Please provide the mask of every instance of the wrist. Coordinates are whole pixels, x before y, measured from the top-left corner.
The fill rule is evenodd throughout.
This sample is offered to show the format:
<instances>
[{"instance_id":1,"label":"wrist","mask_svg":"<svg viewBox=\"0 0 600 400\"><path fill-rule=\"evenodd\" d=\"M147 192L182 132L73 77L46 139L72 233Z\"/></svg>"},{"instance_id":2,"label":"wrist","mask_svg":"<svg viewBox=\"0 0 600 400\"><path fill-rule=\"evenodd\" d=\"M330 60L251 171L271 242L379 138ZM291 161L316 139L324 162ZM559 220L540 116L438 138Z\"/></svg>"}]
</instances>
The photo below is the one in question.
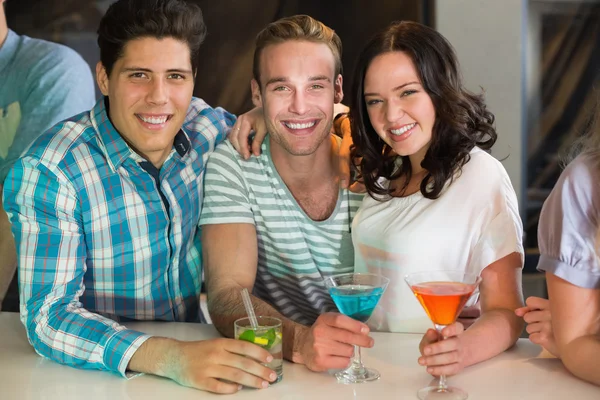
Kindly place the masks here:
<instances>
[{"instance_id":1,"label":"wrist","mask_svg":"<svg viewBox=\"0 0 600 400\"><path fill-rule=\"evenodd\" d=\"M173 339L165 338L164 346L160 349L164 352L159 358L157 364L158 375L172 379L180 375L181 365L181 361L183 358L183 342Z\"/></svg>"},{"instance_id":2,"label":"wrist","mask_svg":"<svg viewBox=\"0 0 600 400\"><path fill-rule=\"evenodd\" d=\"M304 359L302 354L304 345L310 331L310 328L299 324L294 325L294 337L293 337L289 360L295 363L300 364L305 364Z\"/></svg>"},{"instance_id":3,"label":"wrist","mask_svg":"<svg viewBox=\"0 0 600 400\"><path fill-rule=\"evenodd\" d=\"M129 362L128 369L132 371L151 374L164 377L172 378L177 372L177 366L182 354L181 347L182 343L174 339L157 337L151 337L139 347Z\"/></svg>"},{"instance_id":4,"label":"wrist","mask_svg":"<svg viewBox=\"0 0 600 400\"><path fill-rule=\"evenodd\" d=\"M456 336L456 338L458 341L459 356L457 361L459 365L461 370L473 364L474 364L472 357L472 349L469 345L469 340L465 340L463 337L463 334Z\"/></svg>"}]
</instances>

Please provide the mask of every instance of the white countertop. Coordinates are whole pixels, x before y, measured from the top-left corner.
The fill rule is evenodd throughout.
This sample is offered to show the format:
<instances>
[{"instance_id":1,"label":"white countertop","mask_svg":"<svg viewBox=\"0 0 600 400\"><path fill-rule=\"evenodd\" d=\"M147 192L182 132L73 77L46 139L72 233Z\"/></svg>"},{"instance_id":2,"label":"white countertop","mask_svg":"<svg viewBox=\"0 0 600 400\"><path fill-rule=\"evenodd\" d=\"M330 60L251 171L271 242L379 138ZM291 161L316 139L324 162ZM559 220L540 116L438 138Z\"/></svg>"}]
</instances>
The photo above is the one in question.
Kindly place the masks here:
<instances>
[{"instance_id":1,"label":"white countertop","mask_svg":"<svg viewBox=\"0 0 600 400\"><path fill-rule=\"evenodd\" d=\"M99 371L79 370L63 366L38 356L28 342L25 331L16 313L0 313L0 400L23 399L112 399L148 400L161 398L182 400L224 397L180 386L169 380L147 375L128 380L114 374ZM233 396L237 399L319 400L352 399L416 399L416 391L433 379L417 363L420 335L373 333L375 348L363 350L363 359L366 365L378 369L383 375L379 381L356 385L340 385L331 374L310 372L304 366L285 363L283 381L265 390L244 389ZM468 368L459 375L448 379L450 383L465 389L473 400L512 399L575 400L600 400L600 388L579 380L568 373L559 360L550 357L537 346L521 338L514 348L491 360ZM187 340L205 339L219 336L213 326L187 323L148 322L127 324L130 328L153 334Z\"/></svg>"}]
</instances>

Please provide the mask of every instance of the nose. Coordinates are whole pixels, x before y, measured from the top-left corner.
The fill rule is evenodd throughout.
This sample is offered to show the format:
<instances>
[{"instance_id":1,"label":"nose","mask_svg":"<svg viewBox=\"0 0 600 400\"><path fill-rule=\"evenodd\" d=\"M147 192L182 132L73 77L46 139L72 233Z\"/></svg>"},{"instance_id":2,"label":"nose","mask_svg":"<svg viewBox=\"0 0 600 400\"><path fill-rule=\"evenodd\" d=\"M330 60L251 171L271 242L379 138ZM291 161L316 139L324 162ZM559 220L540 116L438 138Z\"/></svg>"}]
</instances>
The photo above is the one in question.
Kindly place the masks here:
<instances>
[{"instance_id":1,"label":"nose","mask_svg":"<svg viewBox=\"0 0 600 400\"><path fill-rule=\"evenodd\" d=\"M302 91L296 91L293 95L289 108L290 112L301 115L306 113L310 108L307 101L306 96Z\"/></svg>"},{"instance_id":2,"label":"nose","mask_svg":"<svg viewBox=\"0 0 600 400\"><path fill-rule=\"evenodd\" d=\"M150 83L151 87L147 95L147 99L150 104L161 105L166 104L168 100L168 90L167 85L165 81L161 79L155 79Z\"/></svg>"},{"instance_id":3,"label":"nose","mask_svg":"<svg viewBox=\"0 0 600 400\"><path fill-rule=\"evenodd\" d=\"M401 105L394 102L388 102L385 109L385 116L387 121L390 122L395 122L401 119L405 114L405 112Z\"/></svg>"}]
</instances>

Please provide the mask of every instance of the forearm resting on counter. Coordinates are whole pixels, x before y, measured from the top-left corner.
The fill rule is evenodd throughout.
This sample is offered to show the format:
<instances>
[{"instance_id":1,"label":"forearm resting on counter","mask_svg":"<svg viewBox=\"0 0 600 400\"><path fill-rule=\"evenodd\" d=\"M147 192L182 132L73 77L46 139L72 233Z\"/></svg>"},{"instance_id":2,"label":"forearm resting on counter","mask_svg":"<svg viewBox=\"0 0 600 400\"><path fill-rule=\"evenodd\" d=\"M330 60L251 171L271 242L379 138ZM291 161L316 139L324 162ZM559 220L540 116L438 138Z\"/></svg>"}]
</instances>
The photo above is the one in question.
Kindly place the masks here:
<instances>
[{"instance_id":1,"label":"forearm resting on counter","mask_svg":"<svg viewBox=\"0 0 600 400\"><path fill-rule=\"evenodd\" d=\"M523 322L519 318L515 316L513 310L496 309L485 313L479 320L463 333L461 339L465 347L465 352L464 367L469 366L489 359L505 351L516 343L523 328Z\"/></svg>"},{"instance_id":2,"label":"forearm resting on counter","mask_svg":"<svg viewBox=\"0 0 600 400\"><path fill-rule=\"evenodd\" d=\"M600 335L588 335L573 340L566 345L560 346L561 358L566 368L574 375L580 378L596 385L600 385Z\"/></svg>"}]
</instances>

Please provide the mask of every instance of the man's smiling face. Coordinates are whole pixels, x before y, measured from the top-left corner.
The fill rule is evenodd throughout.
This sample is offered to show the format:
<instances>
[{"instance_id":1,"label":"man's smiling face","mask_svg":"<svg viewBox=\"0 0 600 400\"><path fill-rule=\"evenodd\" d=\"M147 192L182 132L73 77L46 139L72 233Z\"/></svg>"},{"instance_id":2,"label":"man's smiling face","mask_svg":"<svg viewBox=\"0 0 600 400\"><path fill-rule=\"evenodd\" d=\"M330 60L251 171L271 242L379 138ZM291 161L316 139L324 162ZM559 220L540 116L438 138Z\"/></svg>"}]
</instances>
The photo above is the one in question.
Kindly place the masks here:
<instances>
[{"instance_id":1,"label":"man's smiling face","mask_svg":"<svg viewBox=\"0 0 600 400\"><path fill-rule=\"evenodd\" d=\"M186 43L169 37L161 39L146 37L130 41L124 46L123 56L116 61L109 77L100 63L97 69L98 83L103 94L108 96L110 104L109 116L116 129L135 151L159 168L170 153L174 139L183 123L192 98L194 83L189 47Z\"/></svg>"},{"instance_id":2,"label":"man's smiling face","mask_svg":"<svg viewBox=\"0 0 600 400\"><path fill-rule=\"evenodd\" d=\"M329 47L325 44L299 40L291 40L281 43L267 46L261 54L260 73L261 89L254 80L252 86L254 104L263 107L267 127L274 145L278 145L291 155L309 155L314 153L325 139L329 137L333 116L333 104L342 100L342 75L335 76L335 58Z\"/></svg>"}]
</instances>

